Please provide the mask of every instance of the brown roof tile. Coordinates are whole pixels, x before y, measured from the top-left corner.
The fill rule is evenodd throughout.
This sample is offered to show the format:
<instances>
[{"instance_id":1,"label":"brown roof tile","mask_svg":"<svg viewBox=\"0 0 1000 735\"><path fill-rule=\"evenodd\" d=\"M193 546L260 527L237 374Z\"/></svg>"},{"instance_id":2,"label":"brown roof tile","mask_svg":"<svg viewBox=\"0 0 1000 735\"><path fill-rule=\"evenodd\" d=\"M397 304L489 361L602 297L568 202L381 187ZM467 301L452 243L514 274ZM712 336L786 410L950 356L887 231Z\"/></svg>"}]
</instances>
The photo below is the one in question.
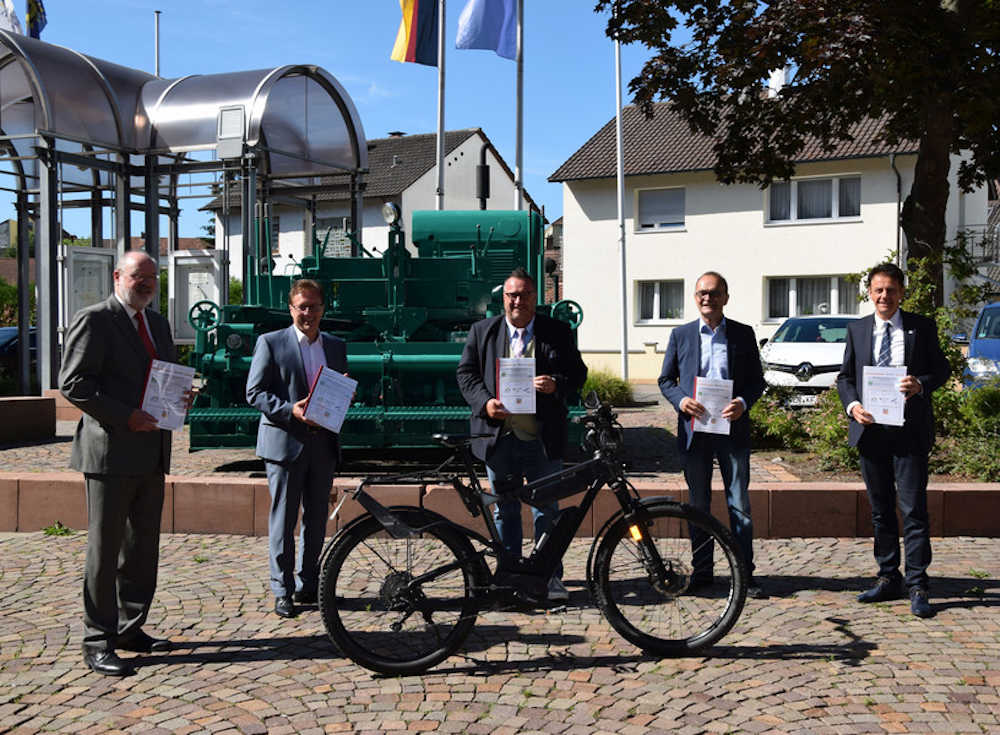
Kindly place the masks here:
<instances>
[{"instance_id":1,"label":"brown roof tile","mask_svg":"<svg viewBox=\"0 0 1000 735\"><path fill-rule=\"evenodd\" d=\"M711 170L714 165L713 139L692 133L686 123L665 102L654 105L654 115L649 119L633 104L623 110L624 168L626 176ZM614 177L616 172L616 120L612 118L549 177L549 181L555 182ZM824 151L816 141L808 142L798 162L829 160L885 155L891 152L916 152L916 144L909 143L893 148L875 141L881 127L879 121L873 119L855 126L852 131L855 140L838 143L831 152Z\"/></svg>"}]
</instances>

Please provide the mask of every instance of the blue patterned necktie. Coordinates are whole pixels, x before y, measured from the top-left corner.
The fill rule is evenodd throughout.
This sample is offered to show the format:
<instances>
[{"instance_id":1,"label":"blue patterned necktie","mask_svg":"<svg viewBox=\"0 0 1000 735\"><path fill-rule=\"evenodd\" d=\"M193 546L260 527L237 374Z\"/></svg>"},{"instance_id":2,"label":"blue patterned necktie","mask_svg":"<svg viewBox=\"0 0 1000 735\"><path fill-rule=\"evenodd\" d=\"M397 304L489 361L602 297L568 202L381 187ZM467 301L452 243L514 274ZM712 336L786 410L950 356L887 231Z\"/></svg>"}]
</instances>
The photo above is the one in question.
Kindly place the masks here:
<instances>
[{"instance_id":1,"label":"blue patterned necktie","mask_svg":"<svg viewBox=\"0 0 1000 735\"><path fill-rule=\"evenodd\" d=\"M885 321L885 328L881 343L876 365L878 367L886 367L890 366L891 360L891 324Z\"/></svg>"}]
</instances>

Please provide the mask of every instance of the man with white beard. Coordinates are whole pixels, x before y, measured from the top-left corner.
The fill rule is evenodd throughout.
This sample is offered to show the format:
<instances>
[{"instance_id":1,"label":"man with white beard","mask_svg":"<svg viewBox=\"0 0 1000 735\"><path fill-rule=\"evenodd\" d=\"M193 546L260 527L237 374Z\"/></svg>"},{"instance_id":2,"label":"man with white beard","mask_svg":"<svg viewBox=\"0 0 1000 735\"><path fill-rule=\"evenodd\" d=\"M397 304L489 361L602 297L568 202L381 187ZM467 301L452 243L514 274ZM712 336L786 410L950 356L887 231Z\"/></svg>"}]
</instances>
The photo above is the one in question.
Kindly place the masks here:
<instances>
[{"instance_id":1,"label":"man with white beard","mask_svg":"<svg viewBox=\"0 0 1000 735\"><path fill-rule=\"evenodd\" d=\"M59 382L62 395L84 412L74 436L70 467L84 473L88 508L88 532L84 584L84 663L96 673L121 677L134 672L130 663L117 656L116 649L145 653L169 651L171 642L153 638L142 630L155 592L165 473L169 471L171 432L159 429L153 416L140 409L146 378L152 359L176 362L176 353L167 319L147 307L156 294L157 263L142 251L128 251L119 261L114 272L114 293L106 300L77 312L66 335Z\"/></svg>"}]
</instances>

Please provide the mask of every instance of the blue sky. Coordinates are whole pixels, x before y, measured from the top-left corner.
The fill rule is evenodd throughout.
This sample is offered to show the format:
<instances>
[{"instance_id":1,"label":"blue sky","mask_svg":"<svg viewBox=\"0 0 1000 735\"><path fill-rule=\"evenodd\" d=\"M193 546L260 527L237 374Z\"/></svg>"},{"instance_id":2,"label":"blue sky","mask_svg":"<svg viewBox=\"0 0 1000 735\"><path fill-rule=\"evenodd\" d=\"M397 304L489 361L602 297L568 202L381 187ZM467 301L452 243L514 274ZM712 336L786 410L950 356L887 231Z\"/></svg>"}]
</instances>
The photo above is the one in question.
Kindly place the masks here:
<instances>
[{"instance_id":1,"label":"blue sky","mask_svg":"<svg viewBox=\"0 0 1000 735\"><path fill-rule=\"evenodd\" d=\"M368 138L384 137L391 130L422 134L436 130L436 68L389 61L400 18L399 0L337 0L279 3L256 0L160 0L98 0L90 3L45 0L48 22L41 39L124 65L153 72L153 10L161 10L161 76L168 77L274 67L285 64L316 64L326 69L344 85L355 101ZM562 214L562 185L547 183L547 177L615 114L613 43L603 34L607 17L593 13L593 0L525 0L525 74L524 175L526 189L553 220ZM466 0L448 0L446 48L446 128L482 127L513 169L515 153L515 63L488 51L454 50L457 21ZM628 102L627 81L638 72L646 55L642 48L623 48L623 81ZM188 207L180 222L181 236L196 236L206 217ZM86 224L79 228L67 220L67 230L85 236ZM15 0L23 24L24 1ZM4 217L14 216L10 204Z\"/></svg>"}]
</instances>

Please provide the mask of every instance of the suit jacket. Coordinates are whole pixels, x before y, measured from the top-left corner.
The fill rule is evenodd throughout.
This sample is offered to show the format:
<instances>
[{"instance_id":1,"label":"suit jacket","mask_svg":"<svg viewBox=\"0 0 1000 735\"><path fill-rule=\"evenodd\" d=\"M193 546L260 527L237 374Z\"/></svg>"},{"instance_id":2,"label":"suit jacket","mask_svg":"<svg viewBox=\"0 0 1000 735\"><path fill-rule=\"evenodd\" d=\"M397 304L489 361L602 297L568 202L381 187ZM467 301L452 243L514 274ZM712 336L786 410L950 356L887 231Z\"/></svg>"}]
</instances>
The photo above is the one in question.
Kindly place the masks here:
<instances>
[{"instance_id":1,"label":"suit jacket","mask_svg":"<svg viewBox=\"0 0 1000 735\"><path fill-rule=\"evenodd\" d=\"M75 431L70 467L87 474L146 474L156 470L169 471L172 432L164 430L137 432L129 430L127 423L132 412L140 407L147 374L151 361L133 321L115 296L111 295L107 300L80 310L75 316L65 338L62 367L59 376L60 392L84 413ZM176 351L171 337L169 324L163 316L148 308L143 311L161 360L176 362Z\"/></svg>"},{"instance_id":2,"label":"suit jacket","mask_svg":"<svg viewBox=\"0 0 1000 735\"><path fill-rule=\"evenodd\" d=\"M567 441L567 400L581 389L586 379L587 369L572 338L572 332L567 323L536 313L534 323L534 355L536 362L536 375L551 375L556 381L556 391L552 394L536 393L536 416L541 440L550 460L564 457ZM491 454L504 422L488 418L485 409L486 403L496 396L497 374L497 359L505 355L510 342L505 317L501 315L479 321L471 327L457 370L458 385L472 412L470 427L472 434L488 434L489 438L474 440L472 448L475 455L484 461Z\"/></svg>"},{"instance_id":3,"label":"suit jacket","mask_svg":"<svg viewBox=\"0 0 1000 735\"><path fill-rule=\"evenodd\" d=\"M294 326L260 335L256 343L246 386L246 398L249 404L261 411L256 450L257 455L266 460L282 463L293 462L300 455L309 426L291 416L293 404L307 397L311 387L307 381L298 341L298 334ZM335 336L320 333L327 366L340 372L347 372L346 342ZM325 430L335 457L339 451L339 442L336 434Z\"/></svg>"},{"instance_id":4,"label":"suit jacket","mask_svg":"<svg viewBox=\"0 0 1000 735\"><path fill-rule=\"evenodd\" d=\"M680 403L684 397L693 397L695 377L699 375L701 363L701 339L699 329L704 320L700 318L674 329L671 333L658 382L662 394L672 403L678 414L677 438L681 450L685 451L690 447L694 434L691 428L691 415L681 412ZM746 412L731 425L730 437L738 446L750 446L750 410L766 389L758 347L751 326L726 318L725 327L729 379L733 380L733 398L740 397L746 402Z\"/></svg>"},{"instance_id":5,"label":"suit jacket","mask_svg":"<svg viewBox=\"0 0 1000 735\"><path fill-rule=\"evenodd\" d=\"M904 432L913 446L922 451L929 451L934 442L934 419L930 395L950 378L950 366L939 344L936 323L927 317L900 310L904 334L904 360L908 374L918 377L924 390L906 401L904 415ZM873 348L874 314L851 322L848 326L844 358L837 380L838 392L845 409L854 401L862 402L860 383L864 366L874 364ZM857 446L866 428L851 417L849 421L849 445Z\"/></svg>"}]
</instances>

